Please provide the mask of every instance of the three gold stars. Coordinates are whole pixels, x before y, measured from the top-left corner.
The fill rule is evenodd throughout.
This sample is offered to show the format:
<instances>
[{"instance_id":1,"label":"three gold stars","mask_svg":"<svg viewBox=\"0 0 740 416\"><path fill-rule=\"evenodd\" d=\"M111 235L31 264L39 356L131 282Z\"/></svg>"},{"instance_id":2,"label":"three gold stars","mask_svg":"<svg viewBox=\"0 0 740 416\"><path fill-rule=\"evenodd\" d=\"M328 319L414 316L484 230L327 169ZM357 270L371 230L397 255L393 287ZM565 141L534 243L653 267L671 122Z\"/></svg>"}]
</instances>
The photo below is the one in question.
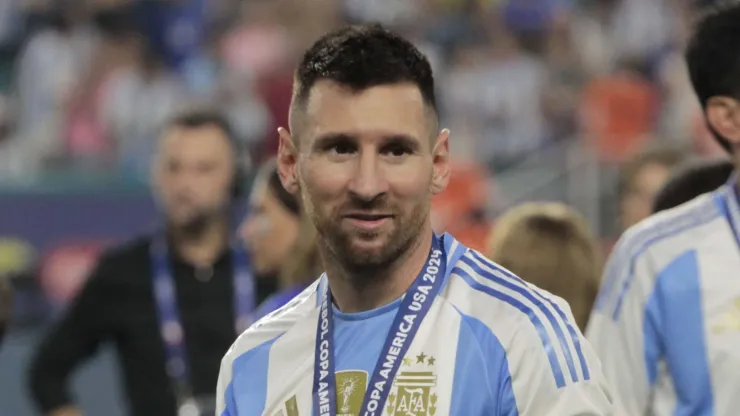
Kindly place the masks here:
<instances>
[{"instance_id":1,"label":"three gold stars","mask_svg":"<svg viewBox=\"0 0 740 416\"><path fill-rule=\"evenodd\" d=\"M429 366L433 366L436 362L436 358L433 356L429 356L423 353L421 353L415 357L416 359L416 364L426 364ZM412 366L414 363L413 358L405 357L402 361L402 366Z\"/></svg>"}]
</instances>

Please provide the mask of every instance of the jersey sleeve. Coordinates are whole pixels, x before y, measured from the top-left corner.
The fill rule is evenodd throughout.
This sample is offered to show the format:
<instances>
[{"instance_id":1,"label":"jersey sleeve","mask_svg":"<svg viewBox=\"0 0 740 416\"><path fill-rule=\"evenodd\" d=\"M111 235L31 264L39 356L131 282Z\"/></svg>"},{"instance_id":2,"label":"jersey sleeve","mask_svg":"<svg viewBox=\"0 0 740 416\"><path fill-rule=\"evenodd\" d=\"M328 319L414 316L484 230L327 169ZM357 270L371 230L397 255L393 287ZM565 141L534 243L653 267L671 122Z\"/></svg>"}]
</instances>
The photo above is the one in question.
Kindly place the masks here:
<instances>
[{"instance_id":1,"label":"jersey sleeve","mask_svg":"<svg viewBox=\"0 0 740 416\"><path fill-rule=\"evenodd\" d=\"M623 414L615 410L612 396L602 372L600 363L595 353L577 327L567 302L559 298L554 300L565 316L564 324L570 325L577 341L572 344L572 348L580 349L579 360L582 364L581 369L586 370L575 381L567 377L564 385L558 386L554 378L551 363L538 336L530 331L531 326L523 325L512 340L512 345L517 346L507 353L510 376L509 381L502 383L498 402L503 404L499 411L499 415L514 416L609 416Z\"/></svg>"},{"instance_id":2,"label":"jersey sleeve","mask_svg":"<svg viewBox=\"0 0 740 416\"><path fill-rule=\"evenodd\" d=\"M625 410L626 414L644 414L647 408L652 384L649 380L646 363L648 356L656 354L657 348L648 341L657 338L645 333L652 327L645 324L644 302L645 294L651 289L645 286L652 280L653 271L648 261L640 261L638 265L630 239L623 236L608 260L600 290L586 330L586 336L602 363L604 374L614 393L616 399Z\"/></svg>"},{"instance_id":3,"label":"jersey sleeve","mask_svg":"<svg viewBox=\"0 0 740 416\"><path fill-rule=\"evenodd\" d=\"M216 408L216 416L237 416L234 400L233 392L230 387L233 373L232 366L232 351L230 350L224 357L221 364L217 385Z\"/></svg>"}]
</instances>

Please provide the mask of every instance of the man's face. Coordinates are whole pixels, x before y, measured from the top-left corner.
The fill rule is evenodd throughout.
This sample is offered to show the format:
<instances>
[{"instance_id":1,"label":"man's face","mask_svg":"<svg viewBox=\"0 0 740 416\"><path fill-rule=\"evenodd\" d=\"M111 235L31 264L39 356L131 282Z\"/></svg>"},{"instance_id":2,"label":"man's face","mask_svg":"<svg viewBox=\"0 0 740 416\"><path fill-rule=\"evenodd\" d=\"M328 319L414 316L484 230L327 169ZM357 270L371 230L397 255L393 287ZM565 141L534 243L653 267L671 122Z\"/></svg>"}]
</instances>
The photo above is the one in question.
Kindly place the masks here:
<instances>
[{"instance_id":1,"label":"man's face","mask_svg":"<svg viewBox=\"0 0 740 416\"><path fill-rule=\"evenodd\" d=\"M166 131L160 141L159 149L153 169L157 195L167 215L169 223L176 227L187 227L210 219L223 213L229 203L231 186L235 169L233 150L225 133L216 126L209 125L195 128L181 127L172 127Z\"/></svg>"},{"instance_id":2,"label":"man's face","mask_svg":"<svg viewBox=\"0 0 740 416\"><path fill-rule=\"evenodd\" d=\"M295 131L295 142L286 131L281 131L281 145L279 159L281 177L288 191L300 191L306 212L312 219L323 242L336 257L348 267L357 268L381 267L395 260L413 245L428 222L431 196L445 189L449 175L447 133L445 129L433 144L434 133L428 110L417 87L411 84L398 84L373 87L359 92L351 91L331 81L319 81L312 89L301 118L300 131Z\"/></svg>"}]
</instances>

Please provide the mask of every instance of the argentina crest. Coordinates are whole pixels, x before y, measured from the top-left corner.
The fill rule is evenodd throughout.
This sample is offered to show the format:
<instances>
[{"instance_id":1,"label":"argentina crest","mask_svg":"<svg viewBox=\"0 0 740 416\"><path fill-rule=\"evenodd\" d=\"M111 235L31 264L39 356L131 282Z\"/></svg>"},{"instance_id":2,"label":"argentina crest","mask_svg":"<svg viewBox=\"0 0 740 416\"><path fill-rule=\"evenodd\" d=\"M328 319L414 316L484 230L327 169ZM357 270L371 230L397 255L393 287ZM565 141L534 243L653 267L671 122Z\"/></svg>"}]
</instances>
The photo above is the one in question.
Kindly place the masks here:
<instances>
[{"instance_id":1,"label":"argentina crest","mask_svg":"<svg viewBox=\"0 0 740 416\"><path fill-rule=\"evenodd\" d=\"M422 353L404 358L400 369L394 381L393 386L386 405L386 416L433 416L437 414L437 401L438 397L436 393L437 378L436 371L436 357Z\"/></svg>"}]
</instances>

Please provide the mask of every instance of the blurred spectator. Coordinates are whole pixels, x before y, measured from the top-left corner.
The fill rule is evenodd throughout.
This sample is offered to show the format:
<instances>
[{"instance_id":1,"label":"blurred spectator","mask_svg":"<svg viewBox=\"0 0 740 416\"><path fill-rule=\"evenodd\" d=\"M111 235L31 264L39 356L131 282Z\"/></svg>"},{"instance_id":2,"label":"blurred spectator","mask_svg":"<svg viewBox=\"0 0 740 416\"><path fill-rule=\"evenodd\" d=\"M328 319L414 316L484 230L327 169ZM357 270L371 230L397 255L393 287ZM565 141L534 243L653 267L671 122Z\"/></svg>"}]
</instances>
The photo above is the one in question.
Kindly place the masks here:
<instances>
[{"instance_id":1,"label":"blurred spectator","mask_svg":"<svg viewBox=\"0 0 740 416\"><path fill-rule=\"evenodd\" d=\"M543 91L547 81L547 72L543 61L536 56L526 53L513 35L503 31L493 34L493 46L489 53L491 58L482 68L482 77L477 87L482 95L482 107L484 119L484 129L479 139L478 150L494 168L504 168L542 146L547 138L547 124L543 112Z\"/></svg>"},{"instance_id":2,"label":"blurred spectator","mask_svg":"<svg viewBox=\"0 0 740 416\"><path fill-rule=\"evenodd\" d=\"M291 250L298 238L300 217L300 203L297 197L287 192L283 187L278 175L276 163L273 159L262 165L255 179L249 202L249 213L240 227L240 233L249 250L255 272L267 279L276 279L282 265L292 255Z\"/></svg>"},{"instance_id":3,"label":"blurred spectator","mask_svg":"<svg viewBox=\"0 0 740 416\"><path fill-rule=\"evenodd\" d=\"M734 166L731 160L724 159L703 159L687 163L676 168L674 173L658 193L655 198L653 206L653 213L673 208L690 201L703 194L714 191L727 183L734 171Z\"/></svg>"},{"instance_id":4,"label":"blurred spectator","mask_svg":"<svg viewBox=\"0 0 740 416\"><path fill-rule=\"evenodd\" d=\"M598 155L602 160L610 162L620 162L642 148L649 139L655 125L658 108L658 97L656 89L645 76L641 61L622 61L617 66L617 70L610 74L595 78L588 84L583 92L579 108L584 138L596 149Z\"/></svg>"},{"instance_id":5,"label":"blurred spectator","mask_svg":"<svg viewBox=\"0 0 740 416\"><path fill-rule=\"evenodd\" d=\"M238 73L247 73L258 79L270 74L284 65L289 58L293 48L289 29L282 26L279 17L279 4L271 1L243 2L242 19L236 27L223 38L222 46L223 50L222 54L226 67Z\"/></svg>"},{"instance_id":6,"label":"blurred spectator","mask_svg":"<svg viewBox=\"0 0 740 416\"><path fill-rule=\"evenodd\" d=\"M106 84L103 94L102 112L105 129L115 144L123 166L131 171L144 176L148 175L148 167L156 136L164 121L177 111L185 95L185 87L167 68L161 58L146 40L138 38L134 41L138 47L138 55L132 64L121 68L112 73Z\"/></svg>"},{"instance_id":7,"label":"blurred spectator","mask_svg":"<svg viewBox=\"0 0 740 416\"><path fill-rule=\"evenodd\" d=\"M578 213L567 206L559 203L527 203L513 208L498 219L495 231L491 235L487 244L486 253L488 257L527 281L566 300L570 306L576 321L581 331L585 329L598 287L602 264L598 244L587 223Z\"/></svg>"},{"instance_id":8,"label":"blurred spectator","mask_svg":"<svg viewBox=\"0 0 740 416\"><path fill-rule=\"evenodd\" d=\"M156 162L153 166L155 193L164 212L160 229L111 250L104 255L65 315L45 338L32 365L30 380L32 393L41 410L47 414L78 415L67 387L71 373L104 343L114 343L122 363L123 379L132 414L153 415L214 414L214 394L221 359L237 335L246 329L255 307L272 292L274 283L267 278L254 282L244 251L236 244L230 245L230 211L238 196L237 189L243 180L235 163L240 157L226 121L218 114L197 111L180 115L167 124L160 139Z\"/></svg>"},{"instance_id":9,"label":"blurred spectator","mask_svg":"<svg viewBox=\"0 0 740 416\"><path fill-rule=\"evenodd\" d=\"M316 230L310 218L301 214L298 236L290 252L281 265L278 277L279 288L277 292L266 299L259 307L256 313L257 317L262 317L282 307L303 291L312 283L317 280L324 271L322 261L317 247Z\"/></svg>"},{"instance_id":10,"label":"blurred spectator","mask_svg":"<svg viewBox=\"0 0 740 416\"><path fill-rule=\"evenodd\" d=\"M667 181L674 168L684 161L687 155L683 150L669 147L655 147L646 150L625 163L621 168L618 186L618 190L620 211L619 218L621 230L625 230L651 215L652 211L652 205L656 195Z\"/></svg>"},{"instance_id":11,"label":"blurred spectator","mask_svg":"<svg viewBox=\"0 0 740 416\"><path fill-rule=\"evenodd\" d=\"M81 75L87 72L96 42L96 38L87 25L80 22L81 12L74 4L61 3L51 10L51 24L33 35L22 51L18 64L17 84L19 101L18 140L23 141L19 144L23 149L23 157L26 163L42 166L64 155L63 143L61 138L64 122L64 107L69 104L73 91L82 80Z\"/></svg>"},{"instance_id":12,"label":"blurred spectator","mask_svg":"<svg viewBox=\"0 0 740 416\"><path fill-rule=\"evenodd\" d=\"M156 55L160 57L163 65L172 70L180 70L184 62L196 55L206 39L206 32L211 4L209 0L159 0L157 1L139 1L137 5L138 16L141 22L141 29Z\"/></svg>"}]
</instances>

